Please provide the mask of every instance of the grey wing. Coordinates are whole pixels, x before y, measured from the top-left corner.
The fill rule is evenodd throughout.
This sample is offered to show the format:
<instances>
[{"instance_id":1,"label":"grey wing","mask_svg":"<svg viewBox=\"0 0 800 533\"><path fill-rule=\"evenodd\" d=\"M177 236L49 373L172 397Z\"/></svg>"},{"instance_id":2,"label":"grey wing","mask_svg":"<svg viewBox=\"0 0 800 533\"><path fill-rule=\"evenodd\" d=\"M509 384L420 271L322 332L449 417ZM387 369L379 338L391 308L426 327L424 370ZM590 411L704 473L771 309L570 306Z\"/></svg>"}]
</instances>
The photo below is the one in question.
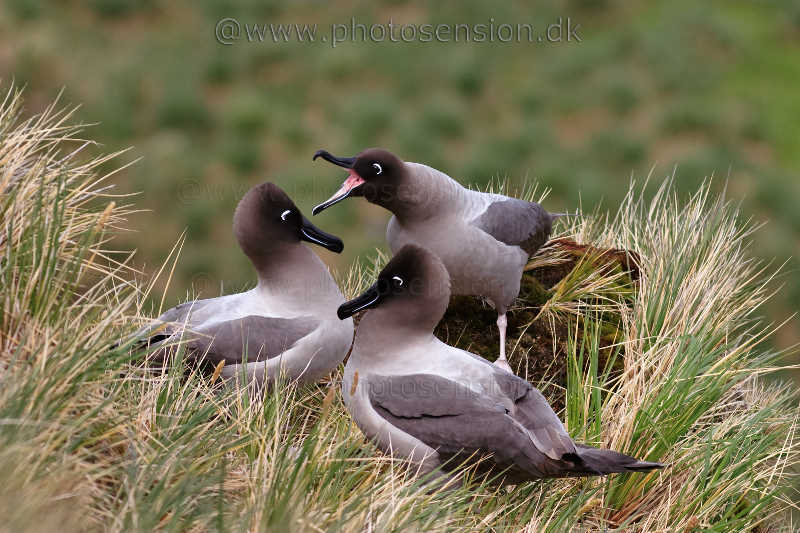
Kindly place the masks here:
<instances>
[{"instance_id":1,"label":"grey wing","mask_svg":"<svg viewBox=\"0 0 800 533\"><path fill-rule=\"evenodd\" d=\"M493 376L496 384L505 396L513 402L512 417L528 430L537 448L550 458L554 460L561 460L565 454L576 454L575 445L558 417L540 391L524 380L514 375L496 368Z\"/></svg>"},{"instance_id":2,"label":"grey wing","mask_svg":"<svg viewBox=\"0 0 800 533\"><path fill-rule=\"evenodd\" d=\"M263 361L280 355L316 329L319 323L317 319L310 317L280 318L252 315L243 318L221 322L196 331L187 331L187 350L198 356L203 356L213 363L223 360L230 364Z\"/></svg>"},{"instance_id":3,"label":"grey wing","mask_svg":"<svg viewBox=\"0 0 800 533\"><path fill-rule=\"evenodd\" d=\"M195 300L182 303L166 311L158 317L140 328L128 337L126 341L119 341L116 345L126 342L135 341L133 346L137 349L146 346L152 346L157 345L166 341L183 330L185 325L188 326L191 313L204 305L209 300Z\"/></svg>"},{"instance_id":4,"label":"grey wing","mask_svg":"<svg viewBox=\"0 0 800 533\"><path fill-rule=\"evenodd\" d=\"M537 251L549 238L552 228L553 217L540 204L512 198L498 200L488 205L485 211L473 220L471 224L492 236L497 240L511 246L518 246L531 255Z\"/></svg>"},{"instance_id":5,"label":"grey wing","mask_svg":"<svg viewBox=\"0 0 800 533\"><path fill-rule=\"evenodd\" d=\"M513 413L501 402L475 392L463 385L439 376L427 374L400 376L370 376L369 399L377 412L391 424L411 435L438 451L442 458L462 458L492 454L494 462L503 468L509 468L530 477L546 477L553 469L545 450L541 450L526 428L514 418ZM548 450L556 448L549 443L544 447Z\"/></svg>"}]
</instances>

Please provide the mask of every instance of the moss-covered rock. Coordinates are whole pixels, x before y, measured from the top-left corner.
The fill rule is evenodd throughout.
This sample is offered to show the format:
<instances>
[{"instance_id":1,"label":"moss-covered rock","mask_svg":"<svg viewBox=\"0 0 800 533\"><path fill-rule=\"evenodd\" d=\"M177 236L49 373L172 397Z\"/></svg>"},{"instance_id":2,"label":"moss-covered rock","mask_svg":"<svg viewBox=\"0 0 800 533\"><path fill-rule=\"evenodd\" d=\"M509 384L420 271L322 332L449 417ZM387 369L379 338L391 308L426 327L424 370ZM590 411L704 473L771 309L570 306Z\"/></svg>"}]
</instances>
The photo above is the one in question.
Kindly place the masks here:
<instances>
[{"instance_id":1,"label":"moss-covered rock","mask_svg":"<svg viewBox=\"0 0 800 533\"><path fill-rule=\"evenodd\" d=\"M620 301L626 297L640 277L639 261L635 254L619 249L601 249L588 245L582 245L568 239L556 239L549 242L531 262L522 277L520 295L508 314L507 341L508 360L512 368L522 377L535 384L545 381L562 387L566 386L567 363L565 356L569 331L581 337L583 325L573 316L555 313L541 314L542 307L552 299L559 284L569 276L582 276L584 272L601 270L608 273L625 272L624 283L620 283ZM497 315L493 308L480 298L459 295L452 296L447 312L434 333L443 341L478 354L494 362L499 352L499 333L496 325ZM615 343L619 317L604 316L599 343L602 351L610 352L609 346Z\"/></svg>"}]
</instances>

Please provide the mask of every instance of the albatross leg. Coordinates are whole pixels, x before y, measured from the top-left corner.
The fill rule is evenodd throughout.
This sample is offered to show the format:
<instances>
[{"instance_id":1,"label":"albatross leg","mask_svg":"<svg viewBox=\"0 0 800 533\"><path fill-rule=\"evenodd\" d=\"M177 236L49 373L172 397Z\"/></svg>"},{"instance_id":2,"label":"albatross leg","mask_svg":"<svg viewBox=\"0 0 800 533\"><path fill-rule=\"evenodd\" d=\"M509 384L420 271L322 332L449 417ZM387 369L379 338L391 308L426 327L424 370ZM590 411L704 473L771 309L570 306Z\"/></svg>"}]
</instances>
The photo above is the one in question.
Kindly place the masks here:
<instances>
[{"instance_id":1,"label":"albatross leg","mask_svg":"<svg viewBox=\"0 0 800 533\"><path fill-rule=\"evenodd\" d=\"M500 354L498 359L493 363L497 366L513 373L506 359L506 349L505 351L507 321L506 312L498 313L497 325L500 333Z\"/></svg>"}]
</instances>

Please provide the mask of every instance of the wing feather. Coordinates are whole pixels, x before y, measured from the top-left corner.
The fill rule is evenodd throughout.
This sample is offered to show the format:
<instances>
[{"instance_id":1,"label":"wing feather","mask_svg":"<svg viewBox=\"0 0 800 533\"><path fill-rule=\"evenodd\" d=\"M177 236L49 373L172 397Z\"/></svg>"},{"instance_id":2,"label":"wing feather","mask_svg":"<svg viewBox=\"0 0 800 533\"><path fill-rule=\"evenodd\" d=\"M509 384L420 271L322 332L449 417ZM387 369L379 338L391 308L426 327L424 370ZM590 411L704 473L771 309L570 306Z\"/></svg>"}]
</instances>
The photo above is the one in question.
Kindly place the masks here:
<instances>
[{"instance_id":1,"label":"wing feather","mask_svg":"<svg viewBox=\"0 0 800 533\"><path fill-rule=\"evenodd\" d=\"M537 251L548 239L552 229L553 217L540 204L512 198L498 200L488 205L485 211L472 221L472 225L487 233L500 242L512 246L518 246L531 255Z\"/></svg>"},{"instance_id":2,"label":"wing feather","mask_svg":"<svg viewBox=\"0 0 800 533\"><path fill-rule=\"evenodd\" d=\"M535 437L537 447L551 459L558 460L565 454L575 454L575 445L558 417L542 394L528 382L510 373L495 369L493 377L499 388L514 404L513 417Z\"/></svg>"},{"instance_id":3,"label":"wing feather","mask_svg":"<svg viewBox=\"0 0 800 533\"><path fill-rule=\"evenodd\" d=\"M452 380L432 374L415 374L400 376L370 376L369 399L378 413L391 424L435 449L446 458L474 454L481 455L492 454L497 464L540 477L544 471L554 466L546 464L549 458L558 461L564 453L574 453L575 449L552 409L543 410L532 391L539 392L523 380L519 380L527 386L511 382L497 383L503 391L508 389L516 392L505 398L494 398L477 392ZM516 416L522 411L523 418Z\"/></svg>"},{"instance_id":4,"label":"wing feather","mask_svg":"<svg viewBox=\"0 0 800 533\"><path fill-rule=\"evenodd\" d=\"M224 360L230 364L237 364L245 360L249 362L263 361L280 355L316 329L318 321L312 317L281 318L253 315L242 318L221 322L199 330L187 331L187 349L200 357L204 355L206 359L214 363Z\"/></svg>"}]
</instances>

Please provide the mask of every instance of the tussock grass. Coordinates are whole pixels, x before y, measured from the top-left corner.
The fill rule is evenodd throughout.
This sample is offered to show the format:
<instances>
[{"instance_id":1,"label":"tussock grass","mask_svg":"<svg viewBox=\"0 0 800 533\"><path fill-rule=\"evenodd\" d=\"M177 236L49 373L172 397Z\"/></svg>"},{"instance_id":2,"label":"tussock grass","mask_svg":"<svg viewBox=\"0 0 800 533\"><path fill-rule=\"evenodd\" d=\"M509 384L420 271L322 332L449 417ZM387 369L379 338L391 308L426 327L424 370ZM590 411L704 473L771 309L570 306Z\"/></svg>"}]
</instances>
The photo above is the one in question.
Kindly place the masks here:
<instances>
[{"instance_id":1,"label":"tussock grass","mask_svg":"<svg viewBox=\"0 0 800 533\"><path fill-rule=\"evenodd\" d=\"M131 210L112 198L99 168L109 157L81 161L75 150L85 145L66 113L53 106L27 122L19 119L20 93L11 90L0 108L0 182L3 230L0 240L0 365L0 511L5 531L97 530L114 531L556 531L616 528L633 531L791 531L792 475L798 464L797 397L788 385L762 379L778 367L778 355L760 345L774 330L758 321L759 309L771 294L772 271L747 255L753 227L741 222L735 207L702 187L694 197L679 201L667 179L650 201L633 187L616 216L581 216L562 221L559 235L600 246L631 250L641 258L641 279L617 301L606 273L591 284L591 268L555 295L548 313L575 317L567 356L570 360L565 419L575 438L670 464L668 469L650 474L546 481L499 489L471 479L465 471L463 486L446 489L426 486L404 465L381 454L365 441L342 408L335 372L329 382L299 389L288 384L264 397L222 388L218 382L183 368L179 356L168 372L152 373L128 353L128 346L109 347L135 328L143 292L148 290L109 239ZM613 359L623 363L620 373L599 362L607 302L616 300ZM345 292L352 295L367 285L383 259L379 256L372 267L356 268L344 275ZM532 261L555 261L546 251Z\"/></svg>"}]
</instances>

